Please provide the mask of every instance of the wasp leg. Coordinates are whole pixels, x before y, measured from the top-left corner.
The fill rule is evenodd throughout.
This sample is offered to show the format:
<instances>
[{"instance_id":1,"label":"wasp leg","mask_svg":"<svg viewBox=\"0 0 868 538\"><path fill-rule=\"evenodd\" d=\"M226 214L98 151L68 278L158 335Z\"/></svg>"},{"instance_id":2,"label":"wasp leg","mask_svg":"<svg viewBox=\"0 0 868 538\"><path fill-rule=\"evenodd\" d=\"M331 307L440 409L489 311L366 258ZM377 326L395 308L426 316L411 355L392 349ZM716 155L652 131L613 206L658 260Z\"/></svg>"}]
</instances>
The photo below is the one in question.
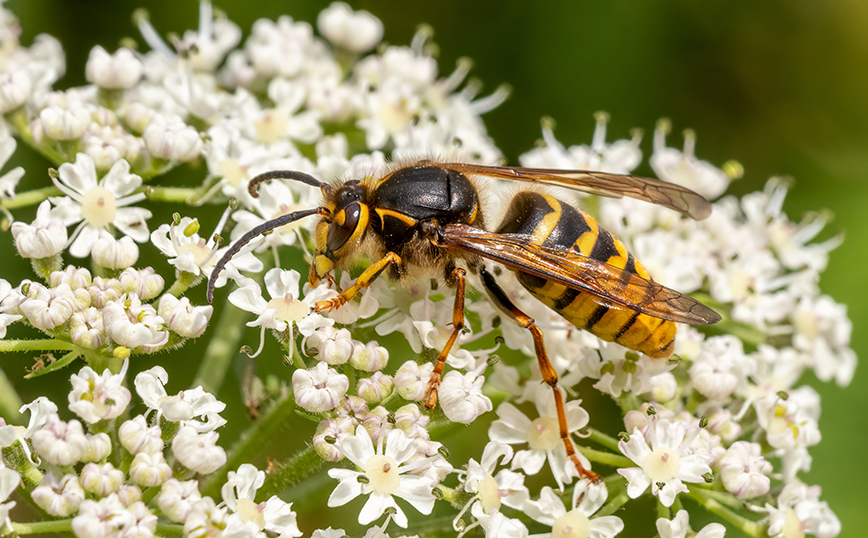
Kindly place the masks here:
<instances>
[{"instance_id":1,"label":"wasp leg","mask_svg":"<svg viewBox=\"0 0 868 538\"><path fill-rule=\"evenodd\" d=\"M595 482L600 476L584 467L578 457L569 433L562 394L558 382L558 376L547 356L544 344L542 331L536 326L534 320L515 306L495 280L493 276L484 267L479 271L484 286L494 304L521 326L529 330L532 335L539 366L544 382L552 388L556 407L560 438L564 445L568 457L575 467L580 478L587 478Z\"/></svg>"},{"instance_id":2,"label":"wasp leg","mask_svg":"<svg viewBox=\"0 0 868 538\"><path fill-rule=\"evenodd\" d=\"M424 406L429 409L436 407L438 390L445 363L450 352L457 338L465 325L464 307L465 297L465 279L466 271L461 268L454 268L451 272L450 276L456 282L456 292L453 310L453 320L452 322L453 330L445 346L436 359L435 366L429 381Z\"/></svg>"},{"instance_id":3,"label":"wasp leg","mask_svg":"<svg viewBox=\"0 0 868 538\"><path fill-rule=\"evenodd\" d=\"M328 311L336 309L353 299L360 290L369 287L378 276L392 263L399 265L402 263L401 258L393 252L389 252L382 259L365 269L361 275L357 278L355 283L335 297L329 300L316 302L313 309L318 312Z\"/></svg>"}]
</instances>

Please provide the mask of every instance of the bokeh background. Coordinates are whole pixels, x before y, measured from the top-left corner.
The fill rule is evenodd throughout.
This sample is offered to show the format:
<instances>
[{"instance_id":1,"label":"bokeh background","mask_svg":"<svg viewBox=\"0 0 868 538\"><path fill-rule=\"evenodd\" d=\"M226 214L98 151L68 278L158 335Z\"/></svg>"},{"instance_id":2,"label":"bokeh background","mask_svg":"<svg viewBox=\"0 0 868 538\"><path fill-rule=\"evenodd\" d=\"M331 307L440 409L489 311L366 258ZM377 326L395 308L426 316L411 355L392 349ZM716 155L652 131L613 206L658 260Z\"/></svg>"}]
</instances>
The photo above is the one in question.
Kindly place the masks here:
<instances>
[{"instance_id":1,"label":"bokeh background","mask_svg":"<svg viewBox=\"0 0 868 538\"><path fill-rule=\"evenodd\" d=\"M539 119L546 114L557 120L556 136L567 145L591 142L595 110L610 112L609 139L625 138L632 127L645 129L644 151L650 155L650 135L658 118L669 117L674 125L669 144L681 146L681 129L694 128L698 136L697 155L717 165L734 158L743 164L746 176L731 187L736 194L758 190L771 175L790 175L795 181L784 208L794 221L807 211L830 209L835 216L820 239L844 232L846 242L833 253L820 285L825 293L848 305L854 328L852 346L861 357L868 357L868 282L865 265L868 260L868 216L863 208L868 195L868 3L857 0L785 0L710 2L683 0L581 2L465 1L408 2L374 0L349 2L355 7L369 10L384 21L386 42L407 45L420 22L432 25L440 52L441 73L449 74L460 56L469 56L476 63L471 75L483 82L486 94L503 82L513 86L511 99L484 117L490 133L512 163L540 137ZM125 36L140 39L130 17L135 8L146 7L161 35L198 27L198 3L194 0L125 1L45 0L10 0L4 4L20 18L25 46L40 32L51 33L63 43L69 67L60 87L84 84L84 66L89 49L98 44L112 51ZM814 466L804 479L823 486L823 497L843 521L843 536L863 536L868 524L865 483L868 476L868 419L862 414L868 405L868 372L859 367L853 384L845 389L807 379L822 393L821 444L813 448ZM214 0L247 35L254 19L288 14L312 22L327 3L307 0ZM43 184L46 162L23 149L15 159L29 168L25 181ZM10 376L27 365L22 361L3 363ZM5 256L9 247L3 246L4 265L28 266Z\"/></svg>"}]
</instances>

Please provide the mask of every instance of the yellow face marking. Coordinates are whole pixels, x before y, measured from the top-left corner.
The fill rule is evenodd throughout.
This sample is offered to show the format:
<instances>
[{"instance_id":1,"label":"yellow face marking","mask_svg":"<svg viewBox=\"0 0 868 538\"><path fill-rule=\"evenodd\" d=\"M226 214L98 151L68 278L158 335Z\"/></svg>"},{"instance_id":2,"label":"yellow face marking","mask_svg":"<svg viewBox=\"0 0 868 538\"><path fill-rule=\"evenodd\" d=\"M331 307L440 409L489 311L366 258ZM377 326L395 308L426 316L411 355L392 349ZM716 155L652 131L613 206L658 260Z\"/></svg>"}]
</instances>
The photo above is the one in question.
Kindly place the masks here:
<instances>
[{"instance_id":1,"label":"yellow face marking","mask_svg":"<svg viewBox=\"0 0 868 538\"><path fill-rule=\"evenodd\" d=\"M405 214L393 210L378 208L374 210L379 216L382 222L385 216L390 216L397 219L402 222L408 226L415 226L417 223L417 221L411 217Z\"/></svg>"},{"instance_id":2,"label":"yellow face marking","mask_svg":"<svg viewBox=\"0 0 868 538\"><path fill-rule=\"evenodd\" d=\"M317 276L323 277L329 273L334 267L334 262L324 255L319 254L314 257L314 265L316 272Z\"/></svg>"},{"instance_id":3,"label":"yellow face marking","mask_svg":"<svg viewBox=\"0 0 868 538\"><path fill-rule=\"evenodd\" d=\"M550 195L542 195L553 211L546 214L540 221L534 229L531 240L532 244L541 244L549 237L561 218L562 210L560 202Z\"/></svg>"}]
</instances>

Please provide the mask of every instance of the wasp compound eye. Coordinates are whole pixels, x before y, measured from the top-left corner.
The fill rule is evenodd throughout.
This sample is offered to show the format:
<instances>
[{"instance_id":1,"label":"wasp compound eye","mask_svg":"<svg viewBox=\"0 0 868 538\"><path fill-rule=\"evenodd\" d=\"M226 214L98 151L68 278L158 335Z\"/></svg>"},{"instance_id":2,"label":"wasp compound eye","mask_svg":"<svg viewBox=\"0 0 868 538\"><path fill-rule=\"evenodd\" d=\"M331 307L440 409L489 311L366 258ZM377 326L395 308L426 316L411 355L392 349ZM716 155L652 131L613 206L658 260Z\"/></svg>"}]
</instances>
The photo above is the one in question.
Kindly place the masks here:
<instances>
[{"instance_id":1,"label":"wasp compound eye","mask_svg":"<svg viewBox=\"0 0 868 538\"><path fill-rule=\"evenodd\" d=\"M328 251L333 252L341 248L353 235L356 231L362 219L362 208L360 203L356 202L350 204L344 209L337 213L329 228L327 236L327 247Z\"/></svg>"}]
</instances>

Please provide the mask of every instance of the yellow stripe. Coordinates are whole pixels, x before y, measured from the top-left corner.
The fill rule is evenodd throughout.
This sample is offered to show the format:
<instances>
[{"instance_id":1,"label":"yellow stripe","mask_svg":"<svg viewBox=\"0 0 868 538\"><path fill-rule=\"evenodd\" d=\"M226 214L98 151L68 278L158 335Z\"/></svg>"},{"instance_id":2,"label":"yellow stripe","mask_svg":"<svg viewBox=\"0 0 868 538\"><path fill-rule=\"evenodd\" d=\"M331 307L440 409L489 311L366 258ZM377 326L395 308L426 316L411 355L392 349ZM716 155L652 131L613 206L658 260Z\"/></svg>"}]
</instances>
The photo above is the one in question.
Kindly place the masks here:
<instances>
[{"instance_id":1,"label":"yellow stripe","mask_svg":"<svg viewBox=\"0 0 868 538\"><path fill-rule=\"evenodd\" d=\"M582 216L585 220L590 228L590 230L584 233L576 240L575 245L581 254L589 257L595 245L599 234L599 226L595 219L582 212Z\"/></svg>"},{"instance_id":2,"label":"yellow stripe","mask_svg":"<svg viewBox=\"0 0 868 538\"><path fill-rule=\"evenodd\" d=\"M628 259L628 251L621 241L613 236L613 243L619 254L611 257L605 262L608 264L621 269L625 269Z\"/></svg>"},{"instance_id":3,"label":"yellow stripe","mask_svg":"<svg viewBox=\"0 0 868 538\"><path fill-rule=\"evenodd\" d=\"M543 195L543 197L552 209L552 212L546 214L535 227L532 234L531 243L540 245L549 237L561 218L562 211L560 201L549 195Z\"/></svg>"},{"instance_id":4,"label":"yellow stripe","mask_svg":"<svg viewBox=\"0 0 868 538\"><path fill-rule=\"evenodd\" d=\"M390 216L395 218L399 220L408 226L415 226L417 223L417 221L411 217L405 214L393 210L378 208L374 211L380 216L381 222L385 216Z\"/></svg>"}]
</instances>

